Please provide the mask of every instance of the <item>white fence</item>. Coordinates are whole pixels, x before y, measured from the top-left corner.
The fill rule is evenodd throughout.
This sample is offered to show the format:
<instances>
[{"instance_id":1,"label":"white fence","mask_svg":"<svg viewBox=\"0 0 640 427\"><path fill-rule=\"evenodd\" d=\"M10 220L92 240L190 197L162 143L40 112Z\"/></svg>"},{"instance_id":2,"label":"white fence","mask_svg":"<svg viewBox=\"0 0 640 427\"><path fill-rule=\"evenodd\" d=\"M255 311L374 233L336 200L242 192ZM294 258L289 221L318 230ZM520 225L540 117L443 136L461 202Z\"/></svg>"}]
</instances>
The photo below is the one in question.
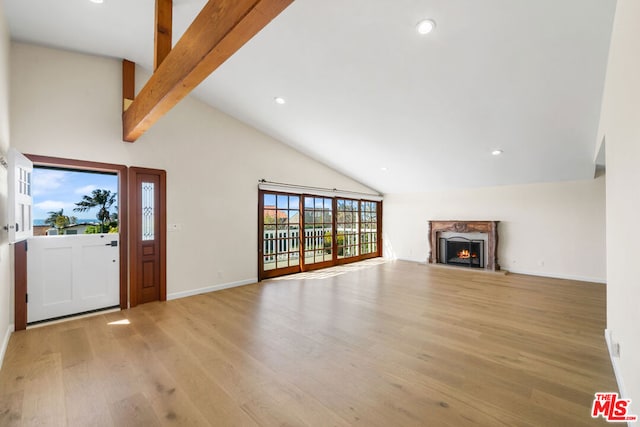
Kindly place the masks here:
<instances>
[{"instance_id":1,"label":"white fence","mask_svg":"<svg viewBox=\"0 0 640 427\"><path fill-rule=\"evenodd\" d=\"M275 261L277 254L281 254L289 252L297 252L300 248L300 231L297 227L288 229L270 230L264 230L263 253L265 262ZM310 228L304 230L304 247L305 251L319 251L330 250L332 246L334 237L332 228ZM338 230L338 235L342 236L343 240L342 245L346 248L357 246L359 242L359 235L357 229L346 228ZM361 229L360 233L375 233L376 229Z\"/></svg>"}]
</instances>

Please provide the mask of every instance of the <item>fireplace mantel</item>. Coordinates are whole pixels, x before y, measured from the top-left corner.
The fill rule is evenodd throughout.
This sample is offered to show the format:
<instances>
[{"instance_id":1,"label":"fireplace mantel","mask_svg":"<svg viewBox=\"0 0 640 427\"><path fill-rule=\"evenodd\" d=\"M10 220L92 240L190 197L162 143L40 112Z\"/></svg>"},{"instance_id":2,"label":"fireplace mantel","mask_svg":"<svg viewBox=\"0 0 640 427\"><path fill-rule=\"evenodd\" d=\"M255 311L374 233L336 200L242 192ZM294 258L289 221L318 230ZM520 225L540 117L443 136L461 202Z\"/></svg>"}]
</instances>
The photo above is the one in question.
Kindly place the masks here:
<instances>
[{"instance_id":1,"label":"fireplace mantel","mask_svg":"<svg viewBox=\"0 0 640 427\"><path fill-rule=\"evenodd\" d=\"M499 271L500 267L497 261L498 235L498 225L499 221L465 221L447 220L445 221L429 221L428 236L429 236L430 248L428 260L429 263L438 263L439 257L438 233L442 232L471 233L476 232L483 233L487 233L488 237L487 245L488 245L486 269L493 271Z\"/></svg>"}]
</instances>

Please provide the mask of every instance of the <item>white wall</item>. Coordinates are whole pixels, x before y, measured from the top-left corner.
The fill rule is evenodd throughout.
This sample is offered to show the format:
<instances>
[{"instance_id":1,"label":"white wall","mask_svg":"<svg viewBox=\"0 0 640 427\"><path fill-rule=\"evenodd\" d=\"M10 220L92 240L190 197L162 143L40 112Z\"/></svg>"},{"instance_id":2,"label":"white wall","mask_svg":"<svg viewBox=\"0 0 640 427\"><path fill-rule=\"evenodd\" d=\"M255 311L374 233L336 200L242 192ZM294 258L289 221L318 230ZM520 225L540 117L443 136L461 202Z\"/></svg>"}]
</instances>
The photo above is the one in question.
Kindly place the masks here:
<instances>
[{"instance_id":1,"label":"white wall","mask_svg":"<svg viewBox=\"0 0 640 427\"><path fill-rule=\"evenodd\" d=\"M7 170L0 165L0 367L9 335L13 328L13 309L11 271L11 258L7 232L1 228L7 224L6 216L7 196ZM3 3L0 1L0 157L6 157L6 153L9 147L9 40L8 31L3 12Z\"/></svg>"},{"instance_id":2,"label":"white wall","mask_svg":"<svg viewBox=\"0 0 640 427\"><path fill-rule=\"evenodd\" d=\"M600 139L604 136L606 141L607 193L607 282L607 327L611 340L620 344L620 357L613 360L621 387L628 397L634 399L632 413L640 415L640 279L637 256L640 231L638 224L640 208L640 188L638 184L638 172L640 168L640 53L640 3L636 0L618 0L611 45L600 125Z\"/></svg>"},{"instance_id":3,"label":"white wall","mask_svg":"<svg viewBox=\"0 0 640 427\"><path fill-rule=\"evenodd\" d=\"M601 282L605 282L605 177L594 180L560 183L551 183L436 192L415 194L385 194L383 225L385 252L386 256L423 262L427 260L429 246L427 233L429 220L500 220L499 231L498 261L502 268L512 272Z\"/></svg>"},{"instance_id":4,"label":"white wall","mask_svg":"<svg viewBox=\"0 0 640 427\"><path fill-rule=\"evenodd\" d=\"M186 98L135 143L123 143L121 137L121 61L84 55L13 42L11 53L11 127L12 145L21 151L27 153L158 168L167 170L168 223L181 223L182 231L168 232L167 251L167 294L182 293L205 287L257 279L257 181L261 178L274 181L357 191L372 191L350 179L191 97ZM139 79L138 91L144 80Z\"/></svg>"}]
</instances>

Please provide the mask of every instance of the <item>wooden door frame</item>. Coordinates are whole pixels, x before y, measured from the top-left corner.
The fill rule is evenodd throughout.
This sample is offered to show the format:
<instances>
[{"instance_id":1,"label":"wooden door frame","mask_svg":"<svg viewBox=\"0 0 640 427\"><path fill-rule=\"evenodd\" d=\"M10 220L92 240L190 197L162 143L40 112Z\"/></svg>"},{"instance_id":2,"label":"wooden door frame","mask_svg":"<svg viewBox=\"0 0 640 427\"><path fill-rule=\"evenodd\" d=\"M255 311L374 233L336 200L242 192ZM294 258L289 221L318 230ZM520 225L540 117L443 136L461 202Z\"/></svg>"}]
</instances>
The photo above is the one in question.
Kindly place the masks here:
<instances>
[{"instance_id":1,"label":"wooden door frame","mask_svg":"<svg viewBox=\"0 0 640 427\"><path fill-rule=\"evenodd\" d=\"M129 278L130 282L129 291L129 301L130 307L135 307L138 303L137 281L138 269L138 255L135 246L136 238L135 233L139 224L139 220L135 212L137 188L137 175L144 174L158 175L160 183L159 214L160 222L159 226L160 264L160 301L166 301L167 296L166 287L166 237L167 231L166 208L166 170L137 167L129 167L129 189L130 205L131 209L129 219L130 227L132 231L130 241L130 261Z\"/></svg>"},{"instance_id":2,"label":"wooden door frame","mask_svg":"<svg viewBox=\"0 0 640 427\"><path fill-rule=\"evenodd\" d=\"M48 167L72 170L81 172L86 171L109 173L116 173L118 177L118 223L120 239L120 249L119 300L121 309L127 309L128 265L128 223L127 219L128 207L128 168L123 165L63 158L28 154L23 154L37 167ZM27 320L26 284L27 276L26 254L27 244L15 245L15 258L21 262L15 262L15 281L14 316L15 330L26 330Z\"/></svg>"},{"instance_id":3,"label":"wooden door frame","mask_svg":"<svg viewBox=\"0 0 640 427\"><path fill-rule=\"evenodd\" d=\"M26 300L27 290L27 244L26 240L14 243L14 296L14 330L25 330L27 323L27 304Z\"/></svg>"}]
</instances>

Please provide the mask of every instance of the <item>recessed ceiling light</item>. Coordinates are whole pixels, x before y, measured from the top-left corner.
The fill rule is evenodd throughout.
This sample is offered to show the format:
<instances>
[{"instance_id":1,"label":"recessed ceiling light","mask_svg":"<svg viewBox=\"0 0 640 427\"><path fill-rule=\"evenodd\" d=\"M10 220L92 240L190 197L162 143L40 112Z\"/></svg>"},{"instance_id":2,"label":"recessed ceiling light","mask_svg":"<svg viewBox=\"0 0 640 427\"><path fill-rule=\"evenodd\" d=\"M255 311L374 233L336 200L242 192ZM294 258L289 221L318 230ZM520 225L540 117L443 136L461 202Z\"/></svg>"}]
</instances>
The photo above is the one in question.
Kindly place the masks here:
<instances>
[{"instance_id":1,"label":"recessed ceiling light","mask_svg":"<svg viewBox=\"0 0 640 427\"><path fill-rule=\"evenodd\" d=\"M386 167L381 167L381 169L380 167L381 171L385 172L389 169Z\"/></svg>"},{"instance_id":2,"label":"recessed ceiling light","mask_svg":"<svg viewBox=\"0 0 640 427\"><path fill-rule=\"evenodd\" d=\"M501 155L503 152L503 150L497 149L498 150L493 150L491 153L492 155L497 156Z\"/></svg>"},{"instance_id":3,"label":"recessed ceiling light","mask_svg":"<svg viewBox=\"0 0 640 427\"><path fill-rule=\"evenodd\" d=\"M282 105L286 103L286 100L284 98L280 97L275 97L274 100L274 102L280 105Z\"/></svg>"},{"instance_id":4,"label":"recessed ceiling light","mask_svg":"<svg viewBox=\"0 0 640 427\"><path fill-rule=\"evenodd\" d=\"M103 2L103 0L89 0L93 3L98 4L102 4Z\"/></svg>"},{"instance_id":5,"label":"recessed ceiling light","mask_svg":"<svg viewBox=\"0 0 640 427\"><path fill-rule=\"evenodd\" d=\"M418 33L424 35L429 33L432 32L436 25L434 21L430 19L427 19L420 21L416 26Z\"/></svg>"}]
</instances>

